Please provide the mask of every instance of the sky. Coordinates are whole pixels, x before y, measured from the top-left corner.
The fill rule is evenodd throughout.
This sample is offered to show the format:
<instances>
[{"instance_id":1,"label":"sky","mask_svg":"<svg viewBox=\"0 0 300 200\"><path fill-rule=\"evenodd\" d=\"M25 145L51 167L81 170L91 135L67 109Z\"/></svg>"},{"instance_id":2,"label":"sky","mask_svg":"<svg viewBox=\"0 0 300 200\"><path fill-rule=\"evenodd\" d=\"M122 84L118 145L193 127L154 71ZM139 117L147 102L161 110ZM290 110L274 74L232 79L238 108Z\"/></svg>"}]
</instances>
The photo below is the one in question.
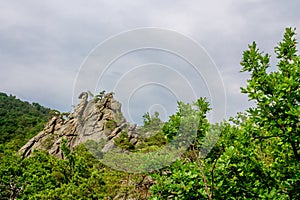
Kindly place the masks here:
<instances>
[{"instance_id":1,"label":"sky","mask_svg":"<svg viewBox=\"0 0 300 200\"><path fill-rule=\"evenodd\" d=\"M212 1L192 0L187 1L179 0L150 1L140 0L91 0L87 1L79 0L66 0L62 1L54 0L28 0L24 1L8 0L0 0L0 91L14 95L23 100L31 102L37 102L44 106L66 112L71 110L80 89L91 89L77 86L80 81L92 82L91 91L114 90L117 99L122 103L125 115L131 121L139 123L141 119L141 115L146 112L159 111L164 121L176 108L176 100L188 101L200 96L206 96L212 104L213 111L217 117L211 117L213 121L219 121L222 117L226 119L253 105L240 91L240 87L246 85L249 74L240 72L241 68L240 63L243 51L247 49L248 44L256 41L261 50L271 54L272 65L277 66L273 48L281 41L286 26L300 28L300 1L296 0L232 0ZM156 49L146 49L128 54L117 59L103 75L99 76L99 68L95 80L89 77L94 76L93 71L85 67L95 50L111 38L116 38L123 33L151 27L172 32L191 39L203 48L202 55L207 54L218 73L222 85L210 80L206 80L206 75L197 79L191 65L174 54ZM114 46L109 46L107 52L114 53ZM193 49L189 49L189 54L194 54ZM87 74L83 77L84 69ZM226 96L218 97L221 93ZM187 95L192 98L184 99ZM189 94L192 90L197 92Z\"/></svg>"}]
</instances>

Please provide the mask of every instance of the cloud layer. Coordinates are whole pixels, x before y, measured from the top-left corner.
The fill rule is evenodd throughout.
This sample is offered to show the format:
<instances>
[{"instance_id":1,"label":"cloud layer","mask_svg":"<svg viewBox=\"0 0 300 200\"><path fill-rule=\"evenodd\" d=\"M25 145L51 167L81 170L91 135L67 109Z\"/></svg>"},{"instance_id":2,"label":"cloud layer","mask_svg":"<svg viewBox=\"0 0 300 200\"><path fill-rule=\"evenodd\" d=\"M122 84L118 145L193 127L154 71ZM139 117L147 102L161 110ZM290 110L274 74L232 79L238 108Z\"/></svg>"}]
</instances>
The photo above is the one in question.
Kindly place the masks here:
<instances>
[{"instance_id":1,"label":"cloud layer","mask_svg":"<svg viewBox=\"0 0 300 200\"><path fill-rule=\"evenodd\" d=\"M233 115L237 112L245 110L250 104L245 96L240 93L239 87L246 84L247 74L239 73L242 53L252 41L256 41L263 51L273 53L273 48L282 37L285 27L291 26L299 28L300 12L299 14L300 1L296 0L287 1L255 0L248 0L200 1L196 0L186 1L181 0L173 1L169 0L165 1L136 1L126 0L122 1L110 0L72 1L44 0L46 1L30 0L22 2L13 0L9 1L1 0L0 15L0 91L11 93L25 100L39 102L45 106L65 111L71 111L73 84L82 63L91 50L108 38L121 32L143 27L155 27L173 30L191 37L205 48L217 66L223 79L227 95L227 116ZM156 61L162 63L166 57L153 54L143 59L141 55L139 63ZM137 62L139 56L130 57L122 59L123 65ZM115 70L117 79L122 71ZM276 64L273 57L272 63Z\"/></svg>"}]
</instances>

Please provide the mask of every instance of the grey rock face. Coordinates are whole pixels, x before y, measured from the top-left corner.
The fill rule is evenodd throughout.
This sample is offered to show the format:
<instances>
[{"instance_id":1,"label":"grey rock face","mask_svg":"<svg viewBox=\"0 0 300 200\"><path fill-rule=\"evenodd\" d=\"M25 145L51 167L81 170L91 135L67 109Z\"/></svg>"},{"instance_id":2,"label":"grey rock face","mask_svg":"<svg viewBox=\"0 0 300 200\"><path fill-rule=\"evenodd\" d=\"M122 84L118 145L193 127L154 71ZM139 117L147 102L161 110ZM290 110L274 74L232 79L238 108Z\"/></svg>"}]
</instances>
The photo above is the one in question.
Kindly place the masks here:
<instances>
[{"instance_id":1,"label":"grey rock face","mask_svg":"<svg viewBox=\"0 0 300 200\"><path fill-rule=\"evenodd\" d=\"M63 139L66 139L67 143L66 143L69 148L73 149L80 144L90 140L97 141L102 140L107 141L102 150L102 152L107 152L114 148L114 138L118 137L122 130L129 128L130 136L129 136L133 144L137 143L138 135L136 134L137 126L129 126L122 114L121 109L121 104L113 98L113 94L109 93L103 96L101 99L97 98L88 101L88 93L84 92L79 96L81 100L72 113L65 119L61 116L54 116L46 125L43 131L42 131L30 140L19 150L19 152L23 158L30 156L34 149L45 150L54 155L60 158L64 158L60 147Z\"/></svg>"}]
</instances>

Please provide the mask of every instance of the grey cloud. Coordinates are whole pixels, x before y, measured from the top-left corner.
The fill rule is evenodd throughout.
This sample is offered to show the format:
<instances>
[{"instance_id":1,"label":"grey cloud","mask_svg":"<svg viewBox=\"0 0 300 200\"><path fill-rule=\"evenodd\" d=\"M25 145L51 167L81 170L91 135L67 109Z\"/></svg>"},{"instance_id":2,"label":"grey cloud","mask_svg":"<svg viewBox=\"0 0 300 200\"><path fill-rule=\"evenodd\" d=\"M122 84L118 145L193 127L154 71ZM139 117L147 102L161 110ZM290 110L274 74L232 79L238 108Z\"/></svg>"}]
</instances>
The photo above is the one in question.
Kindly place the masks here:
<instances>
[{"instance_id":1,"label":"grey cloud","mask_svg":"<svg viewBox=\"0 0 300 200\"><path fill-rule=\"evenodd\" d=\"M266 52L272 52L274 46L281 38L286 26L299 26L300 14L298 10L300 2L296 0L287 1L255 0L239 1L235 0L215 1L179 1L118 1L114 0L98 1L86 1L30 0L22 2L12 0L8 1L0 0L1 4L0 13L0 90L14 94L26 100L37 101L44 105L66 111L70 110L73 85L74 80L81 64L90 51L100 42L117 33L131 29L150 26L165 28L177 31L191 37L205 47L218 67L220 73L223 78L228 99L227 106L227 116L233 115L238 111L242 111L252 104L248 102L246 97L239 92L239 86L245 85L248 75L239 73L242 53L253 40L257 41L260 48ZM119 66L131 65L155 62L172 66L184 65L177 60L164 55L152 54L146 58L139 55L120 60ZM105 80L115 82L123 72L119 70L110 71L111 75L107 76ZM197 95L203 95L203 80L198 81L191 78L191 83L200 85ZM186 76L191 77L192 71L180 71ZM169 79L169 83L177 82ZM142 104L136 107L143 108ZM161 73L156 76L163 76Z\"/></svg>"}]
</instances>

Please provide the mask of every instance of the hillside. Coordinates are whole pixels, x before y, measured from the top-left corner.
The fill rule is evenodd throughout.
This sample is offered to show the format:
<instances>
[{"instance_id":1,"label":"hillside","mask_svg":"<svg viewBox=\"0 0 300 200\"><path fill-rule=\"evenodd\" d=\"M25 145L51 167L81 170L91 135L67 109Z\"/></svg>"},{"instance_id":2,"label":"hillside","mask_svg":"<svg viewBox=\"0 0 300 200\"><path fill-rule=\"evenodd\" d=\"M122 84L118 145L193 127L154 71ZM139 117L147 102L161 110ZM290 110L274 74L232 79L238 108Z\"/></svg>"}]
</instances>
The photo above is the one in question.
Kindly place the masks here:
<instances>
[{"instance_id":1,"label":"hillside","mask_svg":"<svg viewBox=\"0 0 300 200\"><path fill-rule=\"evenodd\" d=\"M66 116L42 107L38 103L30 104L17 99L13 96L8 96L2 93L1 105L3 105L2 110L5 121L0 129L5 130L11 127L11 136L2 139L0 156L1 160L0 167L0 199L7 199L23 198L28 199L78 199L82 198L86 199L121 198L125 195L129 197L140 196L141 200L147 197L149 188L152 183L150 176L140 175L130 175L125 172L120 172L106 167L95 158L86 148L82 143L90 139L97 141L104 138L107 142L107 151L116 145L126 151L128 143L120 129L126 126L125 120L120 112L120 103L114 100L111 93L106 94L98 98L87 101L87 92L80 95L81 101L73 112ZM141 145L147 146L147 141L150 141L152 145L161 145L154 134L154 139L148 138L147 140L141 141ZM134 131L136 126L128 126L133 139ZM16 127L22 127L23 132L18 132ZM132 141L131 146L135 144L135 140ZM130 180L131 184L125 183ZM51 113L56 115L50 116ZM21 117L14 117L17 115Z\"/></svg>"},{"instance_id":2,"label":"hillside","mask_svg":"<svg viewBox=\"0 0 300 200\"><path fill-rule=\"evenodd\" d=\"M46 108L37 103L33 103L31 104L27 102L22 101L18 99L14 96L5 94L6 93L0 93L0 145L6 144L14 140L14 149L17 150L23 145L32 137L42 130L45 124L50 118L51 109Z\"/></svg>"},{"instance_id":3,"label":"hillside","mask_svg":"<svg viewBox=\"0 0 300 200\"><path fill-rule=\"evenodd\" d=\"M287 28L283 40L274 48L278 59L277 69L269 72L270 62L269 55L260 51L254 41L245 52L241 62L242 71L251 74L246 86L240 90L256 105L219 124L210 124L206 116L211 109L207 99L201 97L194 102L186 103L179 101L176 112L165 122L160 121L158 112L151 116L148 112L143 116L144 124L139 127L126 123L120 110L120 104L113 99L112 93L101 93L89 101L86 92L80 95L81 101L72 113L66 116L58 113L46 123L51 111L36 104L31 104L18 100L14 97L1 94L1 108L0 181L0 199L151 199L155 200L170 199L190 200L201 199L300 199L300 56L297 52L297 42L295 38L295 29Z\"/></svg>"}]
</instances>

